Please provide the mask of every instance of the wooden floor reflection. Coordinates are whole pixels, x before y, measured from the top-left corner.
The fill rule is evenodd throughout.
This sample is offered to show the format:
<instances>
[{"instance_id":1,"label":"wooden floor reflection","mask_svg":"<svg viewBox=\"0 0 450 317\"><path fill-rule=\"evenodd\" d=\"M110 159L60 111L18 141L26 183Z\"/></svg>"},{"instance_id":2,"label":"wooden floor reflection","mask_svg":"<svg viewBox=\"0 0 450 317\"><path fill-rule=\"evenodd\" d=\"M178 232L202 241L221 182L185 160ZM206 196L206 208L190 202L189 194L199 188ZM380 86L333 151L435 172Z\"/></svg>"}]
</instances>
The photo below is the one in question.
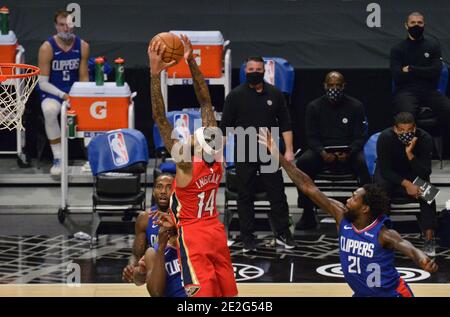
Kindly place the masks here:
<instances>
[{"instance_id":1,"label":"wooden floor reflection","mask_svg":"<svg viewBox=\"0 0 450 317\"><path fill-rule=\"evenodd\" d=\"M4 284L0 286L0 296L25 297L33 296L68 297L149 297L145 287L138 287L131 284L82 284L78 287L61 284ZM246 297L275 297L279 296L294 297L347 297L353 295L350 289L346 284L340 283L292 283L288 284L284 283L244 283L238 284L239 292L239 296ZM416 297L446 297L450 296L450 284L409 284Z\"/></svg>"}]
</instances>

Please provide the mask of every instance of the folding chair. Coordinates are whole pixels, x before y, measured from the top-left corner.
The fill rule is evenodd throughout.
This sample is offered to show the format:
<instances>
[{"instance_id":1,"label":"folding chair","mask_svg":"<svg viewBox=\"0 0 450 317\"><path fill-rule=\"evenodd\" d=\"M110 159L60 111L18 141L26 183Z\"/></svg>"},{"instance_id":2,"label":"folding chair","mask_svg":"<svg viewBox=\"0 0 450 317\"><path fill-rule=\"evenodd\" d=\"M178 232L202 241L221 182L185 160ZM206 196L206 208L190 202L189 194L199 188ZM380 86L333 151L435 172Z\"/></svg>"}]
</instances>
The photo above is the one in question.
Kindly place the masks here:
<instances>
[{"instance_id":1,"label":"folding chair","mask_svg":"<svg viewBox=\"0 0 450 317\"><path fill-rule=\"evenodd\" d=\"M92 139L88 147L88 153L89 161L94 178L92 200L93 198L93 220L92 237L96 234L97 228L94 224L95 215L98 211L102 211L101 216L115 216L118 214L124 215L123 219L130 218L137 215L139 211L145 210L146 206L146 187L147 181L146 174L146 170L148 162L148 149L145 137L140 131L132 129L121 129L111 131L97 136ZM101 221L100 213L98 214L99 224ZM123 206L128 206L125 210ZM144 179L142 183L142 176Z\"/></svg>"}]
</instances>

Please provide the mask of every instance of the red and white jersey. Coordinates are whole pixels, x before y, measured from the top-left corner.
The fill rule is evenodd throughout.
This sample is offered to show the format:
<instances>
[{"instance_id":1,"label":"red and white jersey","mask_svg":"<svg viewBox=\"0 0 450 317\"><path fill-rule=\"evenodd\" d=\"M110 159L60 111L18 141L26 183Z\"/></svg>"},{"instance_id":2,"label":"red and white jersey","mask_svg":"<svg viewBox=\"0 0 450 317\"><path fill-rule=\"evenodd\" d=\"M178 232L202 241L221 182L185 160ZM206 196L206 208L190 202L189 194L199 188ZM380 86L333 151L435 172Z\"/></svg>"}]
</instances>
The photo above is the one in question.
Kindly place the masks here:
<instances>
[{"instance_id":1,"label":"red and white jersey","mask_svg":"<svg viewBox=\"0 0 450 317\"><path fill-rule=\"evenodd\" d=\"M176 180L174 180L173 187L174 189L171 198L170 204L172 212L176 217L180 225L218 217L218 213L216 205L216 197L223 174L222 164L218 162L210 165L204 161L193 160L192 181L186 186L181 188L177 186Z\"/></svg>"}]
</instances>

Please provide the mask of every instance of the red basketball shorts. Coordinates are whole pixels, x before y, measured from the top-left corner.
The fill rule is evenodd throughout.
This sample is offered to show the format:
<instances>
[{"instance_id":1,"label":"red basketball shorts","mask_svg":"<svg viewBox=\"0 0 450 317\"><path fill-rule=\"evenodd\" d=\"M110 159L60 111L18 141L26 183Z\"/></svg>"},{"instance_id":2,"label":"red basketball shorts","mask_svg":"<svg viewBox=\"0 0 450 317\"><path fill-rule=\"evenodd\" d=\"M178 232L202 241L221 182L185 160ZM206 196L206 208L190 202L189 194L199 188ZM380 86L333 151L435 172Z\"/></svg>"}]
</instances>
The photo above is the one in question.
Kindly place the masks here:
<instances>
[{"instance_id":1,"label":"red basketball shorts","mask_svg":"<svg viewBox=\"0 0 450 317\"><path fill-rule=\"evenodd\" d=\"M231 297L236 296L238 292L233 269L224 226L217 218L211 218L184 225L179 225L179 245L178 254L182 271L182 278L185 289L188 296L202 297Z\"/></svg>"}]
</instances>

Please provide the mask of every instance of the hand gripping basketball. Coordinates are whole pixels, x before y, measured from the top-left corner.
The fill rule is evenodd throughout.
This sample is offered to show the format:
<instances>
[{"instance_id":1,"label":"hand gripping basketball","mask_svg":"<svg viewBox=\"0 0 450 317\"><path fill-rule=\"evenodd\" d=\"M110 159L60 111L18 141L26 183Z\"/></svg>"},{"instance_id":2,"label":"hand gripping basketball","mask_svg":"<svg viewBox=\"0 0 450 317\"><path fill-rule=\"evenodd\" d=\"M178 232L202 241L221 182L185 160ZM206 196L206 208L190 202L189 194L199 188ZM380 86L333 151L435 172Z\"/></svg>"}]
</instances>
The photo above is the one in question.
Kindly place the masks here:
<instances>
[{"instance_id":1,"label":"hand gripping basketball","mask_svg":"<svg viewBox=\"0 0 450 317\"><path fill-rule=\"evenodd\" d=\"M163 70L168 68L176 64L176 60L173 60L169 62L164 62L163 58L165 50L166 50L166 46L159 41L157 40L152 40L149 45L148 52L150 64L151 74L154 75L159 75Z\"/></svg>"}]
</instances>

